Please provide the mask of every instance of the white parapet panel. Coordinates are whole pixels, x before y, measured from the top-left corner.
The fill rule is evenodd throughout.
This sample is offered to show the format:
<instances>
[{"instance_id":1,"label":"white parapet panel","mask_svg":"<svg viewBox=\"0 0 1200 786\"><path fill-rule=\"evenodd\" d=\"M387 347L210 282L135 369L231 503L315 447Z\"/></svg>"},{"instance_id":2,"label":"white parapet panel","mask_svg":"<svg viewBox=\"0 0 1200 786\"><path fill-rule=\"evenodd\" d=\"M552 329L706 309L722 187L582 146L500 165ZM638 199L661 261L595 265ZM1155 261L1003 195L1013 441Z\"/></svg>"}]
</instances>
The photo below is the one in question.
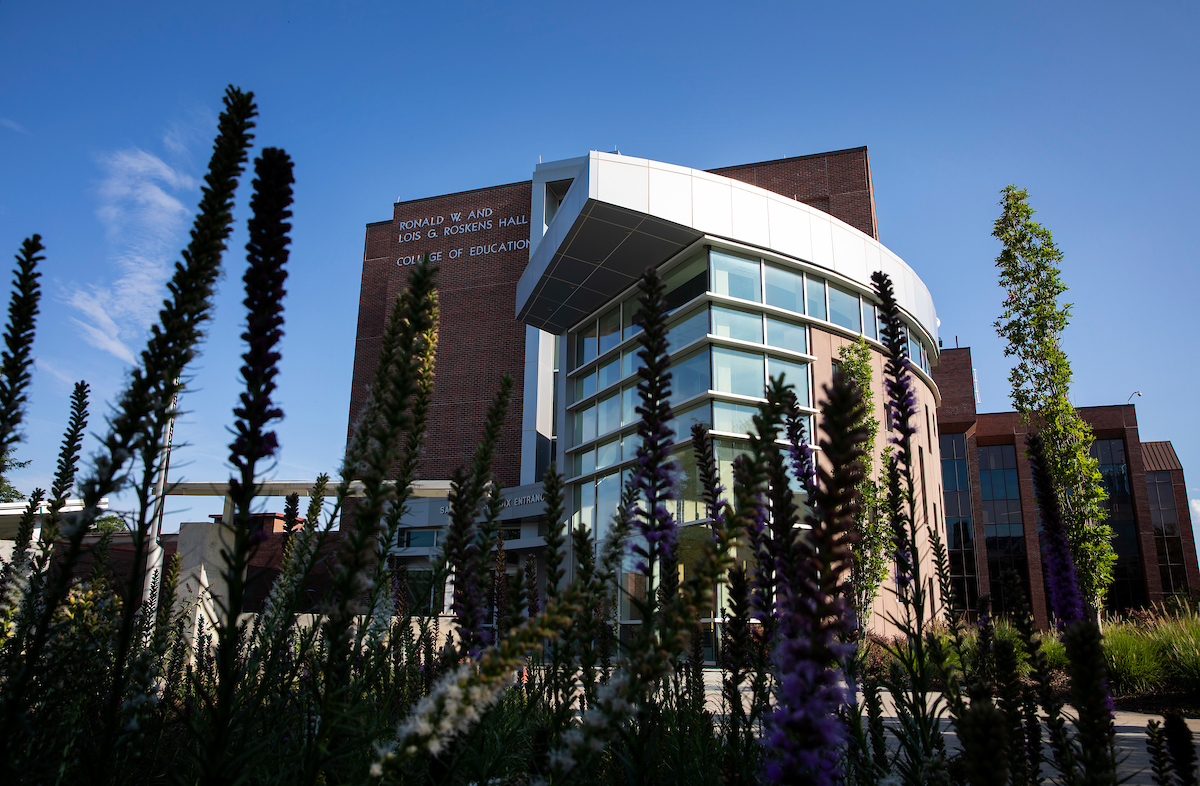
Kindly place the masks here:
<instances>
[{"instance_id":1,"label":"white parapet panel","mask_svg":"<svg viewBox=\"0 0 1200 786\"><path fill-rule=\"evenodd\" d=\"M759 248L827 269L870 291L872 274L879 269L891 276L899 305L918 322L936 347L938 318L929 291L911 267L871 236L820 210L759 187L704 171L627 156L593 151L584 157L539 165L534 174L535 208L540 201L539 187L568 178L574 181L542 237L540 224L531 230L531 259L517 290L517 316L548 332L560 333L617 294L648 264L656 264L706 235Z\"/></svg>"}]
</instances>

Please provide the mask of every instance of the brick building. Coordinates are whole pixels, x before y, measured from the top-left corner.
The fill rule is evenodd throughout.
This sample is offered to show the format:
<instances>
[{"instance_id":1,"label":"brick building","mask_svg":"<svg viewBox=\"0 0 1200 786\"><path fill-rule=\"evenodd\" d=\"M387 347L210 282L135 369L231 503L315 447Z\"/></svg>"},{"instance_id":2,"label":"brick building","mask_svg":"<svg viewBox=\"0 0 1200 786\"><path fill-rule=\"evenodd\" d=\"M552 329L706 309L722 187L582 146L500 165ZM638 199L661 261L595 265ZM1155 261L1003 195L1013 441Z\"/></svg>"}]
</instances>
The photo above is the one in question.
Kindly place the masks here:
<instances>
[{"instance_id":1,"label":"brick building","mask_svg":"<svg viewBox=\"0 0 1200 786\"><path fill-rule=\"evenodd\" d=\"M928 289L912 269L878 241L868 151L855 149L703 171L610 153L538 164L530 181L396 203L390 220L367 225L350 416L351 432L366 401L386 316L416 261L427 252L439 266L441 314L434 401L421 468L422 480L438 482L469 461L501 373L516 382L511 414L499 448L496 475L507 490L503 524L510 561L535 560L543 542L540 478L552 457L565 475L570 520L603 536L634 455L636 329L632 323L637 279L647 267L657 267L666 281L669 304L674 423L683 478L676 511L683 543L705 536L698 489L689 440L691 422L705 422L714 434L718 462L727 473L735 456L746 449L748 419L763 396L766 378L783 373L795 386L810 428L819 416L819 393L830 378L840 347L863 338L873 350L874 373L881 377L884 360L869 276L880 269L892 276L908 330L922 420L919 480L924 517L937 518L940 465L932 456L939 398L930 373L937 362L937 318ZM421 499L410 506L405 542L396 552L414 576L436 553L439 531L447 521L445 500ZM874 404L882 422L882 398L878 390ZM884 597L878 610L894 612Z\"/></svg>"},{"instance_id":2,"label":"brick building","mask_svg":"<svg viewBox=\"0 0 1200 786\"><path fill-rule=\"evenodd\" d=\"M1011 569L1021 576L1038 624L1046 627L1048 619L1038 537L1038 515L1025 445L1028 429L1016 412L977 413L970 348L943 350L934 377L942 397L938 412L945 518L957 606L974 609L980 594L989 593L1000 611L1008 605L1000 574ZM1195 545L1182 468L1170 442L1141 442L1133 404L1079 408L1080 415L1094 429L1093 457L1098 459L1108 496L1106 521L1114 530L1114 546L1118 559L1107 605L1114 612L1161 602L1172 595L1193 595L1200 586Z\"/></svg>"}]
</instances>

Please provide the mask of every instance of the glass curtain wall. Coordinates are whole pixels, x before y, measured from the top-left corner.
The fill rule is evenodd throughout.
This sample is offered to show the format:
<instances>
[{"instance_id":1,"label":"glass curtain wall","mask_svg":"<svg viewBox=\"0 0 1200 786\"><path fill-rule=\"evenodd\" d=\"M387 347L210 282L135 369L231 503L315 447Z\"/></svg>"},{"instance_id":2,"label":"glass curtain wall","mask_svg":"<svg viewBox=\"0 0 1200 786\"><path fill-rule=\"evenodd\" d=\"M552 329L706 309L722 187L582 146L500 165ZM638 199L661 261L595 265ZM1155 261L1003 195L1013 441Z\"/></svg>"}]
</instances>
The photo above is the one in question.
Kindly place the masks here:
<instances>
[{"instance_id":1,"label":"glass curtain wall","mask_svg":"<svg viewBox=\"0 0 1200 786\"><path fill-rule=\"evenodd\" d=\"M947 535L946 540L953 594L953 608L970 613L978 608L978 585L975 548L965 434L941 434L940 444L944 507Z\"/></svg>"},{"instance_id":2,"label":"glass curtain wall","mask_svg":"<svg viewBox=\"0 0 1200 786\"><path fill-rule=\"evenodd\" d=\"M681 524L700 522L705 518L690 441L691 425L702 422L714 432L722 474L727 476L734 455L746 448L744 439L770 377L781 376L794 387L811 436L813 399L807 324L828 323L877 341L879 333L877 306L870 299L821 277L756 258L713 249L694 255L664 272L671 358L673 419L669 423L677 441L688 443L676 452L680 496L673 510ZM634 292L565 336L567 418L559 438L565 446L571 524L589 527L600 538L607 532L637 450L637 328L633 321L639 305ZM640 578L628 574L621 579L635 593ZM622 603L622 620L631 621L629 603ZM732 488L732 477L723 477L724 486Z\"/></svg>"},{"instance_id":3,"label":"glass curtain wall","mask_svg":"<svg viewBox=\"0 0 1200 786\"><path fill-rule=\"evenodd\" d=\"M1113 547L1118 559L1114 568L1114 580L1108 592L1107 605L1110 610L1125 610L1144 606L1146 602L1145 588L1130 481L1123 438L1094 440L1091 449L1091 456L1099 461L1099 468L1108 498L1104 504L1106 515L1105 521L1113 530Z\"/></svg>"},{"instance_id":4,"label":"glass curtain wall","mask_svg":"<svg viewBox=\"0 0 1200 786\"><path fill-rule=\"evenodd\" d=\"M1015 450L1015 445L978 447L978 457L980 476L980 491L984 520L985 542L993 610L997 613L1003 613L1010 610L1003 587L1003 576L1009 570L1017 572L1028 598L1028 569Z\"/></svg>"},{"instance_id":5,"label":"glass curtain wall","mask_svg":"<svg viewBox=\"0 0 1200 786\"><path fill-rule=\"evenodd\" d=\"M1146 472L1150 516L1154 532L1162 589L1165 594L1187 595L1189 589L1184 561L1184 549L1171 474L1168 470Z\"/></svg>"}]
</instances>

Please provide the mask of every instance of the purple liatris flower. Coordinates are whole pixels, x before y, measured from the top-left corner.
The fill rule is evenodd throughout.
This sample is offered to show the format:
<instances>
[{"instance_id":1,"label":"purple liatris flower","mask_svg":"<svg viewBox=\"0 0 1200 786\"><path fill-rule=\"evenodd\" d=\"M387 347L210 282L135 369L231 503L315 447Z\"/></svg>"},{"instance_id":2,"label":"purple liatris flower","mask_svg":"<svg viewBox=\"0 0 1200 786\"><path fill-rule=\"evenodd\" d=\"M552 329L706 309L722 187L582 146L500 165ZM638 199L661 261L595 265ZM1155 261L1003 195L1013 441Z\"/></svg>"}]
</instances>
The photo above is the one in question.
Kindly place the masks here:
<instances>
[{"instance_id":1,"label":"purple liatris flower","mask_svg":"<svg viewBox=\"0 0 1200 786\"><path fill-rule=\"evenodd\" d=\"M789 560L793 570L778 586L778 641L773 654L778 680L777 707L768 724L765 774L772 783L837 784L841 779L837 763L847 733L838 711L850 700L843 665L853 654L856 646L850 638L856 623L847 600L849 571L853 560L851 548L857 540L854 521L860 510L858 485L863 477L862 459L867 432L859 426L866 406L857 387L840 373L835 373L833 384L825 389L827 401L821 426L826 435L820 444L830 467L818 466L810 500L813 512L806 517L808 532L779 546L794 551Z\"/></svg>"},{"instance_id":2,"label":"purple liatris flower","mask_svg":"<svg viewBox=\"0 0 1200 786\"><path fill-rule=\"evenodd\" d=\"M803 422L799 413L798 402L793 392L789 399L785 419L789 447L788 451L794 474L811 500L815 488L816 475L813 451L807 441Z\"/></svg>"}]
</instances>

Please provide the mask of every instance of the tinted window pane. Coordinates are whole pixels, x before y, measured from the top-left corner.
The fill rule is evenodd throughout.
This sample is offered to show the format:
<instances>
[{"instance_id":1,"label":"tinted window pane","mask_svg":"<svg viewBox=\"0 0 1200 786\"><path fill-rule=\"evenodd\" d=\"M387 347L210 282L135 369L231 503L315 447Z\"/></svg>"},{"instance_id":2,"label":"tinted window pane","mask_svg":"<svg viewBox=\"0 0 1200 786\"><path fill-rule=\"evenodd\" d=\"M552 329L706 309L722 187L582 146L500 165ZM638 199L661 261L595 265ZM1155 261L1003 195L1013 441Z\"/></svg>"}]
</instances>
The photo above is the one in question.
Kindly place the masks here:
<instances>
[{"instance_id":1,"label":"tinted window pane","mask_svg":"<svg viewBox=\"0 0 1200 786\"><path fill-rule=\"evenodd\" d=\"M577 367L594 359L597 355L596 326L594 322L576 335L575 367Z\"/></svg>"},{"instance_id":2,"label":"tinted window pane","mask_svg":"<svg viewBox=\"0 0 1200 786\"><path fill-rule=\"evenodd\" d=\"M824 320L827 318L825 299L825 283L823 279L807 276L807 285L808 291L807 296L808 314L813 317Z\"/></svg>"},{"instance_id":3,"label":"tinted window pane","mask_svg":"<svg viewBox=\"0 0 1200 786\"><path fill-rule=\"evenodd\" d=\"M620 427L621 415L621 395L617 393L600 401L598 406L597 427L597 434L607 433Z\"/></svg>"},{"instance_id":4,"label":"tinted window pane","mask_svg":"<svg viewBox=\"0 0 1200 786\"><path fill-rule=\"evenodd\" d=\"M617 358L609 363L599 368L597 386L598 390L602 390L607 387L618 382L621 378L620 358Z\"/></svg>"},{"instance_id":5,"label":"tinted window pane","mask_svg":"<svg viewBox=\"0 0 1200 786\"><path fill-rule=\"evenodd\" d=\"M748 396L762 397L765 389L763 359L761 355L713 347L714 390Z\"/></svg>"},{"instance_id":6,"label":"tinted window pane","mask_svg":"<svg viewBox=\"0 0 1200 786\"><path fill-rule=\"evenodd\" d=\"M628 387L622 390L622 425L626 425L633 422L637 419L635 408L639 400L636 387Z\"/></svg>"},{"instance_id":7,"label":"tinted window pane","mask_svg":"<svg viewBox=\"0 0 1200 786\"><path fill-rule=\"evenodd\" d=\"M763 330L762 319L761 315L716 306L712 306L712 331L714 335L755 343L763 343Z\"/></svg>"},{"instance_id":8,"label":"tinted window pane","mask_svg":"<svg viewBox=\"0 0 1200 786\"><path fill-rule=\"evenodd\" d=\"M670 327L667 334L668 346L668 351L673 352L707 335L709 327L708 313L706 309L701 309Z\"/></svg>"},{"instance_id":9,"label":"tinted window pane","mask_svg":"<svg viewBox=\"0 0 1200 786\"><path fill-rule=\"evenodd\" d=\"M710 384L709 353L707 349L683 359L673 362L671 367L673 392L671 397L671 401L682 401L709 390Z\"/></svg>"},{"instance_id":10,"label":"tinted window pane","mask_svg":"<svg viewBox=\"0 0 1200 786\"><path fill-rule=\"evenodd\" d=\"M640 444L640 437L636 432L622 437L621 442L621 452L623 461L632 459L636 457L637 449Z\"/></svg>"},{"instance_id":11,"label":"tinted window pane","mask_svg":"<svg viewBox=\"0 0 1200 786\"><path fill-rule=\"evenodd\" d=\"M863 331L868 338L878 340L877 310L875 305L863 299Z\"/></svg>"},{"instance_id":12,"label":"tinted window pane","mask_svg":"<svg viewBox=\"0 0 1200 786\"><path fill-rule=\"evenodd\" d=\"M620 444L619 440L613 440L602 444L597 447L596 458L596 464L598 469L602 469L619 463L620 459Z\"/></svg>"},{"instance_id":13,"label":"tinted window pane","mask_svg":"<svg viewBox=\"0 0 1200 786\"><path fill-rule=\"evenodd\" d=\"M1020 495L1017 478L1017 473L1015 469L1005 470L1006 496L1009 499L1019 499Z\"/></svg>"},{"instance_id":14,"label":"tinted window pane","mask_svg":"<svg viewBox=\"0 0 1200 786\"><path fill-rule=\"evenodd\" d=\"M829 291L830 321L837 325L857 332L861 332L861 316L859 303L857 295L841 289L830 284Z\"/></svg>"},{"instance_id":15,"label":"tinted window pane","mask_svg":"<svg viewBox=\"0 0 1200 786\"><path fill-rule=\"evenodd\" d=\"M595 453L594 449L589 449L577 455L580 461L579 474L585 474L594 471L595 467Z\"/></svg>"},{"instance_id":16,"label":"tinted window pane","mask_svg":"<svg viewBox=\"0 0 1200 786\"><path fill-rule=\"evenodd\" d=\"M586 481L577 485L572 523L590 529L594 524L595 502L595 490L593 481Z\"/></svg>"},{"instance_id":17,"label":"tinted window pane","mask_svg":"<svg viewBox=\"0 0 1200 786\"><path fill-rule=\"evenodd\" d=\"M637 349L632 349L622 354L621 377L623 378L628 377L634 374L636 370L641 364L640 360L637 356Z\"/></svg>"},{"instance_id":18,"label":"tinted window pane","mask_svg":"<svg viewBox=\"0 0 1200 786\"><path fill-rule=\"evenodd\" d=\"M808 378L808 368L807 364L794 363L773 358L768 358L768 372L770 377L774 378L783 375L785 384L793 385L799 404L803 406L810 406L810 402Z\"/></svg>"},{"instance_id":19,"label":"tinted window pane","mask_svg":"<svg viewBox=\"0 0 1200 786\"><path fill-rule=\"evenodd\" d=\"M666 304L669 311L676 309L704 292L707 278L707 270L704 256L700 255L674 268L663 276L666 287Z\"/></svg>"},{"instance_id":20,"label":"tinted window pane","mask_svg":"<svg viewBox=\"0 0 1200 786\"><path fill-rule=\"evenodd\" d=\"M633 320L636 313L640 306L637 295L626 300L622 305L622 315L623 339L627 339L642 331L637 327L633 324Z\"/></svg>"},{"instance_id":21,"label":"tinted window pane","mask_svg":"<svg viewBox=\"0 0 1200 786\"><path fill-rule=\"evenodd\" d=\"M576 378L573 383L574 390L572 400L572 402L579 401L596 393L596 373L592 372L584 376Z\"/></svg>"},{"instance_id":22,"label":"tinted window pane","mask_svg":"<svg viewBox=\"0 0 1200 786\"><path fill-rule=\"evenodd\" d=\"M591 440L596 437L596 408L593 406L576 413L578 426L576 433L580 436L577 440L577 444Z\"/></svg>"},{"instance_id":23,"label":"tinted window pane","mask_svg":"<svg viewBox=\"0 0 1200 786\"><path fill-rule=\"evenodd\" d=\"M922 353L920 345L912 330L908 330L908 350L909 356L913 363L919 366L922 365L921 361Z\"/></svg>"},{"instance_id":24,"label":"tinted window pane","mask_svg":"<svg viewBox=\"0 0 1200 786\"><path fill-rule=\"evenodd\" d=\"M712 290L717 293L756 302L760 302L759 263L755 260L750 260L725 254L717 251L711 251L712 279Z\"/></svg>"},{"instance_id":25,"label":"tinted window pane","mask_svg":"<svg viewBox=\"0 0 1200 786\"><path fill-rule=\"evenodd\" d=\"M597 479L596 486L596 520L599 527L606 528L616 511L620 503L620 489L619 474L614 472Z\"/></svg>"},{"instance_id":26,"label":"tinted window pane","mask_svg":"<svg viewBox=\"0 0 1200 786\"><path fill-rule=\"evenodd\" d=\"M680 441L690 438L693 424L702 423L711 427L710 404L706 402L698 406L688 408L681 412L677 413L667 422L667 426L675 433L675 440Z\"/></svg>"},{"instance_id":27,"label":"tinted window pane","mask_svg":"<svg viewBox=\"0 0 1200 786\"><path fill-rule=\"evenodd\" d=\"M793 323L766 317L766 343L771 346L798 352L807 352L806 332L803 326Z\"/></svg>"},{"instance_id":28,"label":"tinted window pane","mask_svg":"<svg viewBox=\"0 0 1200 786\"><path fill-rule=\"evenodd\" d=\"M714 430L738 433L749 433L752 428L752 417L757 411L756 407L719 401L713 401L713 426Z\"/></svg>"},{"instance_id":29,"label":"tinted window pane","mask_svg":"<svg viewBox=\"0 0 1200 786\"><path fill-rule=\"evenodd\" d=\"M619 344L621 340L621 314L618 306L599 318L599 354L606 352Z\"/></svg>"},{"instance_id":30,"label":"tinted window pane","mask_svg":"<svg viewBox=\"0 0 1200 786\"><path fill-rule=\"evenodd\" d=\"M798 313L804 313L803 286L803 278L802 274L769 265L765 269L765 287L767 304Z\"/></svg>"}]
</instances>

